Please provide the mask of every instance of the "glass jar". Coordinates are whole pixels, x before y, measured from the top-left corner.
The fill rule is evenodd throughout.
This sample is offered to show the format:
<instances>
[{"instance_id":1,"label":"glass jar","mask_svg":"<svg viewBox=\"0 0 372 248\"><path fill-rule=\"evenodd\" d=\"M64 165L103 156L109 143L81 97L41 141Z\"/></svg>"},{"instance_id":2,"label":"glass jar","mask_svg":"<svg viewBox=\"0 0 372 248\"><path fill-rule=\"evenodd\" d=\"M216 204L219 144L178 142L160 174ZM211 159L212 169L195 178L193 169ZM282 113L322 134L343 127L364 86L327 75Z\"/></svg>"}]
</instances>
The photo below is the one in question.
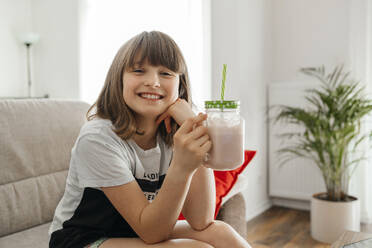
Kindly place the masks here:
<instances>
[{"instance_id":1,"label":"glass jar","mask_svg":"<svg viewBox=\"0 0 372 248\"><path fill-rule=\"evenodd\" d=\"M212 142L212 147L207 157L206 166L215 170L233 170L243 164L244 160L244 145L245 125L245 121L240 115L240 102L235 100L229 101L205 101L205 110L208 116L206 121L206 125L208 129L208 134Z\"/></svg>"}]
</instances>

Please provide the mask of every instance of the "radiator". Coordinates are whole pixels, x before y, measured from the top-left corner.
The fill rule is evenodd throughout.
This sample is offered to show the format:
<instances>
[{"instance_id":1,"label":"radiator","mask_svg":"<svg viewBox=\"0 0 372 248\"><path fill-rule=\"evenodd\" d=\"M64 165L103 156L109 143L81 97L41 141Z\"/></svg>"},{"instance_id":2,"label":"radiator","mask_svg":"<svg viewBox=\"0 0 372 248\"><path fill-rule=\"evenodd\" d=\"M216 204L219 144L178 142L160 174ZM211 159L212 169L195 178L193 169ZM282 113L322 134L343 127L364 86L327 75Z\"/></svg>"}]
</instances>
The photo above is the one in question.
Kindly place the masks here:
<instances>
[{"instance_id":1,"label":"radiator","mask_svg":"<svg viewBox=\"0 0 372 248\"><path fill-rule=\"evenodd\" d=\"M300 158L289 161L282 165L279 162L280 156L276 151L289 143L278 136L279 134L292 131L298 131L301 129L297 126L281 123L275 123L271 120L268 127L269 139L269 196L274 197L306 201L309 200L314 193L325 192L325 186L319 168L312 161ZM306 102L304 96L305 90L310 87L314 87L314 83L305 83L296 82L292 83L277 83L269 84L268 89L268 106L281 105L286 105L300 107L306 107ZM273 108L269 112L270 120L277 114Z\"/></svg>"}]
</instances>

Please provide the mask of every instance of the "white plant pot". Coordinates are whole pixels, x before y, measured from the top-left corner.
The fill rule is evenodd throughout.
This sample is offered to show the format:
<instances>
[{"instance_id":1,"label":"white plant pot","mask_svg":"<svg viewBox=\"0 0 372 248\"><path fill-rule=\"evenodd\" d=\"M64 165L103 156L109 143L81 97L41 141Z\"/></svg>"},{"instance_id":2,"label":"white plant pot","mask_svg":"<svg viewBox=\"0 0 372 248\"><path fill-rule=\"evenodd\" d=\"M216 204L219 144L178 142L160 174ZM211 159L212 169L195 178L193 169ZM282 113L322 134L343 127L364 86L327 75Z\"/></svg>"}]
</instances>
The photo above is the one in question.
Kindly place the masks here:
<instances>
[{"instance_id":1,"label":"white plant pot","mask_svg":"<svg viewBox=\"0 0 372 248\"><path fill-rule=\"evenodd\" d=\"M314 239L321 242L328 243L332 243L338 239L345 230L349 230L359 232L360 230L360 202L356 197L351 197L355 200L348 202L335 202L322 200L315 197L324 193L319 194L313 194L311 201L311 234Z\"/></svg>"}]
</instances>

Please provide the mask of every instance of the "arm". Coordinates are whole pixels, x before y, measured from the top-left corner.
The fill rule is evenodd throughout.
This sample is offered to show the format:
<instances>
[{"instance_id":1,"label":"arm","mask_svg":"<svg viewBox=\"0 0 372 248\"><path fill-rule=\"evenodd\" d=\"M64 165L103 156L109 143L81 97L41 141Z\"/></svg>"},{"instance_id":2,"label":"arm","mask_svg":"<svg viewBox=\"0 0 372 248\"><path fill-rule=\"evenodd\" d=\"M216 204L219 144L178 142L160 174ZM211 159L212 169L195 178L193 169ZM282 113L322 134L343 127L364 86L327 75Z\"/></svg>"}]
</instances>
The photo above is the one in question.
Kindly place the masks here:
<instances>
[{"instance_id":1,"label":"arm","mask_svg":"<svg viewBox=\"0 0 372 248\"><path fill-rule=\"evenodd\" d=\"M201 115L188 119L179 129L174 136L174 152L172 161L163 184L155 200L151 204L147 201L142 191L136 182L132 182L121 186L109 187L101 188L113 205L138 235L143 240L147 243L156 243L168 239L172 231L184 204L185 199L191 183L192 176L195 172L202 162L205 154L211 147L211 142L205 139L205 134L206 130L202 127L193 129L193 127L205 119L206 116Z\"/></svg>"},{"instance_id":2,"label":"arm","mask_svg":"<svg viewBox=\"0 0 372 248\"><path fill-rule=\"evenodd\" d=\"M192 179L190 188L185 201L182 212L185 218L194 230L201 230L207 227L214 219L215 199L215 184L213 172L212 170L201 166L197 170ZM190 117L195 116L189 104L184 99L179 99L169 107L168 111L163 114L159 119L159 121L169 116L173 118L181 126L185 120Z\"/></svg>"},{"instance_id":3,"label":"arm","mask_svg":"<svg viewBox=\"0 0 372 248\"><path fill-rule=\"evenodd\" d=\"M213 221L214 217L216 196L215 189L215 182L213 172L213 170L202 166L197 169L192 178L191 185L184 204L182 212L185 218L193 229L198 230L202 230L206 228Z\"/></svg>"},{"instance_id":4,"label":"arm","mask_svg":"<svg viewBox=\"0 0 372 248\"><path fill-rule=\"evenodd\" d=\"M187 193L191 180L193 172L186 172L178 170L177 166L171 164L163 184L157 196L152 203L148 202L139 186L135 181L127 184L113 187L106 187L102 189L105 194L118 211L143 241L149 244L160 242L167 239L177 220Z\"/></svg>"}]
</instances>

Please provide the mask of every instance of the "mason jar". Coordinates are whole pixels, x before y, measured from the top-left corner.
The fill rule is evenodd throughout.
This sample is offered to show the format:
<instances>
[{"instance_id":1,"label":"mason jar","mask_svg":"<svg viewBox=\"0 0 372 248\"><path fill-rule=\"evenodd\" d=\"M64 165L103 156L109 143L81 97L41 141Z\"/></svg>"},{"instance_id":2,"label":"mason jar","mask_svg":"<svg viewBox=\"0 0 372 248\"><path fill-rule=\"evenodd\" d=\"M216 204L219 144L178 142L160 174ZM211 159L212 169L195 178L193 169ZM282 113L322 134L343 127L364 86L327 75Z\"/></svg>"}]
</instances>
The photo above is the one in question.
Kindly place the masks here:
<instances>
[{"instance_id":1,"label":"mason jar","mask_svg":"<svg viewBox=\"0 0 372 248\"><path fill-rule=\"evenodd\" d=\"M206 125L208 129L208 134L212 142L212 147L207 156L206 162L206 166L215 170L233 170L243 164L244 160L244 146L245 122L240 113L240 102L236 100L232 100L228 101L205 101L205 110L208 116L207 115Z\"/></svg>"}]
</instances>

